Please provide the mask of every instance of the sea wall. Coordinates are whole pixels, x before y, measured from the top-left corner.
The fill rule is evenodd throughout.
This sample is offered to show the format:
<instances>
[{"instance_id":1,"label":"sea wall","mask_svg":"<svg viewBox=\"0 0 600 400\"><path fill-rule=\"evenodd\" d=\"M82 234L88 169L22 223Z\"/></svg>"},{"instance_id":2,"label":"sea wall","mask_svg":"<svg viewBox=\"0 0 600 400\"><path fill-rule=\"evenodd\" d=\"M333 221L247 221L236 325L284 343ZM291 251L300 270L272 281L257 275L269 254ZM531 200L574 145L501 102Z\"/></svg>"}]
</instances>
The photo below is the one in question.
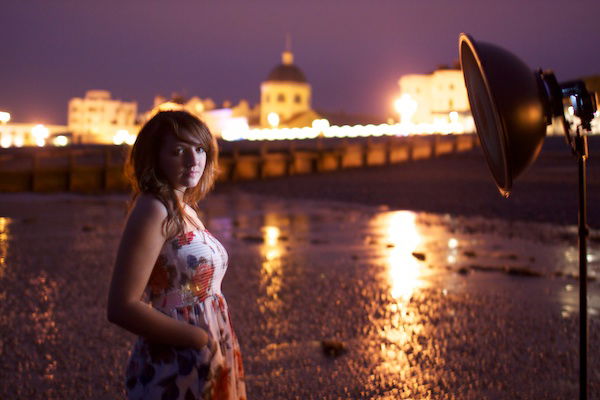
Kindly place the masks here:
<instances>
[{"instance_id":1,"label":"sea wall","mask_svg":"<svg viewBox=\"0 0 600 400\"><path fill-rule=\"evenodd\" d=\"M220 167L219 181L232 181L262 179L300 174L320 173L347 168L361 168L407 162L470 150L479 143L475 134L457 135L435 135L402 137L334 138L321 138L305 140L273 141L220 142L219 168ZM85 146L0 149L0 192L70 192L93 193L126 191L130 188L123 169L129 150L128 146L89 145Z\"/></svg>"}]
</instances>

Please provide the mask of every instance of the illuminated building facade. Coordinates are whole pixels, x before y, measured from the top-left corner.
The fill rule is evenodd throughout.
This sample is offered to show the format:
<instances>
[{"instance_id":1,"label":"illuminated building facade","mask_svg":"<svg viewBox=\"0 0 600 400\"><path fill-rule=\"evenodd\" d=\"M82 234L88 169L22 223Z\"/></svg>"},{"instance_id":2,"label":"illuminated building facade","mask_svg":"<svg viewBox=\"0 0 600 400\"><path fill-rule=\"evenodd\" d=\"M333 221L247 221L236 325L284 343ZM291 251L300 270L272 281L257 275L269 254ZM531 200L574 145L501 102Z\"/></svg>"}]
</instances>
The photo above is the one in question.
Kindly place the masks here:
<instances>
[{"instance_id":1,"label":"illuminated building facade","mask_svg":"<svg viewBox=\"0 0 600 400\"><path fill-rule=\"evenodd\" d=\"M412 117L412 122L417 123L430 123L438 121L450 121L450 113L456 113L460 119L468 119L471 115L468 101L468 97L464 80L463 75L460 69L448 68L441 68L430 74L411 74L402 76L398 81L401 96L407 95L416 102L416 109Z\"/></svg>"},{"instance_id":2,"label":"illuminated building facade","mask_svg":"<svg viewBox=\"0 0 600 400\"><path fill-rule=\"evenodd\" d=\"M128 133L129 134L137 133L138 127L136 127L137 102L128 102L112 99L109 91L101 90L88 90L84 98L73 98L69 101L68 108L68 129L72 132L74 142L79 143L113 143L115 135Z\"/></svg>"},{"instance_id":3,"label":"illuminated building facade","mask_svg":"<svg viewBox=\"0 0 600 400\"><path fill-rule=\"evenodd\" d=\"M184 110L194 115L207 124L212 133L220 138L223 130L228 129L248 129L249 125L249 120L256 120L259 112L259 107L251 108L246 100L242 100L235 106L231 106L231 103L226 101L221 108L217 108L212 99L208 98L204 100L195 96L187 100L180 96L175 95L169 100L161 96L156 96L154 100L154 105L151 110L143 114L141 123L145 123L147 121L159 111L178 110Z\"/></svg>"},{"instance_id":4,"label":"illuminated building facade","mask_svg":"<svg viewBox=\"0 0 600 400\"><path fill-rule=\"evenodd\" d=\"M273 69L268 76L266 81L262 82L261 87L260 114L260 126L264 128L269 127L289 128L310 126L313 120L320 118L318 114L311 109L311 86L307 81L303 73L293 62L293 53L288 49L282 53L282 63Z\"/></svg>"},{"instance_id":5,"label":"illuminated building facade","mask_svg":"<svg viewBox=\"0 0 600 400\"><path fill-rule=\"evenodd\" d=\"M210 98L202 99L196 96L191 97L190 99L186 99L181 96L175 94L169 99L159 95L154 97L153 107L151 110L143 114L141 123L145 123L147 121L159 111L178 110L184 110L201 119L206 111L212 110L216 108L214 101Z\"/></svg>"}]
</instances>

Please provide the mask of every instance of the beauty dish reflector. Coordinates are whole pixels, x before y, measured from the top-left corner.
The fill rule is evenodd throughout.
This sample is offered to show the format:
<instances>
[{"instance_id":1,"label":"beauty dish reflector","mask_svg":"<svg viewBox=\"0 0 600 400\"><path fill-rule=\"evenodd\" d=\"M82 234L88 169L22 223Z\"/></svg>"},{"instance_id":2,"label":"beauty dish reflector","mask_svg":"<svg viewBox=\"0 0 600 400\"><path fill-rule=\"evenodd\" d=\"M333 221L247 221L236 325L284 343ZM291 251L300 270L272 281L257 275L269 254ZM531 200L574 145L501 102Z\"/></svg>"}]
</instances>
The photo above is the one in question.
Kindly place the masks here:
<instances>
[{"instance_id":1,"label":"beauty dish reflector","mask_svg":"<svg viewBox=\"0 0 600 400\"><path fill-rule=\"evenodd\" d=\"M499 190L505 196L509 196L514 180L538 157L546 132L546 126L549 121L545 109L548 101L541 78L516 56L500 47L484 42L477 42L471 37L464 33L459 36L459 56L467 90L469 101L477 132L487 163Z\"/></svg>"}]
</instances>

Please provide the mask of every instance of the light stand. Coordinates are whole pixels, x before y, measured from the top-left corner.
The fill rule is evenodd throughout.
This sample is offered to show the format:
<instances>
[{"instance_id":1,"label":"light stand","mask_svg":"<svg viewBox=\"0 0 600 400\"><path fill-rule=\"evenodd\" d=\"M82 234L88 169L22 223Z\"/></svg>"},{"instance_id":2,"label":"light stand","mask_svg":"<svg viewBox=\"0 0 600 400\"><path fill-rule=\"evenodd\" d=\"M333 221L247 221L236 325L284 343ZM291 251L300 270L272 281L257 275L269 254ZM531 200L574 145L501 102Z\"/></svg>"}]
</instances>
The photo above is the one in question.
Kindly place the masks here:
<instances>
[{"instance_id":1,"label":"light stand","mask_svg":"<svg viewBox=\"0 0 600 400\"><path fill-rule=\"evenodd\" d=\"M587 134L591 129L591 124L596 108L594 97L587 89L584 83L580 81L565 82L558 87L556 79L551 71L537 71L547 90L549 104L546 108L550 112L552 117L559 118L562 123L563 131L566 140L577 160L578 166L578 235L579 257L579 287L580 343L579 347L580 353L579 371L580 399L587 399L587 353L588 345L587 300L587 238L589 234L587 223L587 196L586 163L588 157ZM581 121L573 134L570 127L565 118L562 99L569 99L574 113Z\"/></svg>"},{"instance_id":2,"label":"light stand","mask_svg":"<svg viewBox=\"0 0 600 400\"><path fill-rule=\"evenodd\" d=\"M460 59L470 104L478 135L489 167L500 193L506 197L510 194L513 180L534 162L540 150L548 126L555 117L561 121L566 141L578 161L578 186L579 202L578 221L580 304L580 399L587 399L587 350L588 344L587 307L587 245L588 229L586 219L586 160L588 156L587 137L596 108L595 98L581 81L566 82L559 85L552 71L539 70L534 73L517 57L504 49L488 43L476 42L469 35L461 34L459 40ZM568 99L575 115L580 121L573 134L564 114L563 99Z\"/></svg>"}]
</instances>

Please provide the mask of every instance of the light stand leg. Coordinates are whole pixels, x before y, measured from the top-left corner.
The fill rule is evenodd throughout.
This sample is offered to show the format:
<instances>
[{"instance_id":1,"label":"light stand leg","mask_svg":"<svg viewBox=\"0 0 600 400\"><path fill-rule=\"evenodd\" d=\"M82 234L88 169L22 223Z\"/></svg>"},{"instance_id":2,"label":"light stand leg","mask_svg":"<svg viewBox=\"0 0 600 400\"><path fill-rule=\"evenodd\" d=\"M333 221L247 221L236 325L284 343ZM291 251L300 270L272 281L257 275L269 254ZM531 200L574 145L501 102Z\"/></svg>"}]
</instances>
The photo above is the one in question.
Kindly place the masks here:
<instances>
[{"instance_id":1,"label":"light stand leg","mask_svg":"<svg viewBox=\"0 0 600 400\"><path fill-rule=\"evenodd\" d=\"M575 139L578 159L578 175L579 197L578 235L579 247L579 284L580 288L579 295L580 339L580 400L587 400L587 359L588 337L587 312L587 243L588 229L586 221L586 169L587 147L587 137L578 134Z\"/></svg>"}]
</instances>

